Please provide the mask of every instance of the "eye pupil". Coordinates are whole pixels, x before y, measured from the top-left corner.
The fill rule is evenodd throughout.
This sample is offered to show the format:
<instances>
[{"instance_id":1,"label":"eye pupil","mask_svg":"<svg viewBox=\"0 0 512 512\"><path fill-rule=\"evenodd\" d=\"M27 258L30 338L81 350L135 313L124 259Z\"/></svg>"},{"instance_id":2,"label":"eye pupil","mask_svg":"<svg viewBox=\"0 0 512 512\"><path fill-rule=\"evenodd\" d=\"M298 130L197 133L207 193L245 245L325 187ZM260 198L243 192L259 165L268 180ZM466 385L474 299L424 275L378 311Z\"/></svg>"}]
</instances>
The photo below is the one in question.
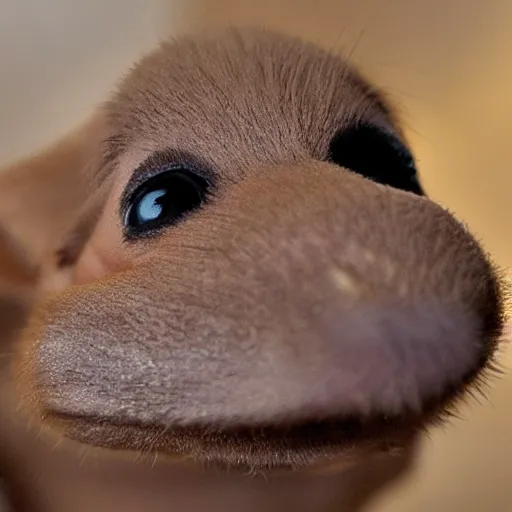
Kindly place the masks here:
<instances>
[{"instance_id":1,"label":"eye pupil","mask_svg":"<svg viewBox=\"0 0 512 512\"><path fill-rule=\"evenodd\" d=\"M188 169L179 168L162 172L146 181L135 190L126 202L124 223L127 236L139 236L152 233L164 227L176 224L184 219L187 215L196 210L203 204L208 187L208 181Z\"/></svg>"}]
</instances>

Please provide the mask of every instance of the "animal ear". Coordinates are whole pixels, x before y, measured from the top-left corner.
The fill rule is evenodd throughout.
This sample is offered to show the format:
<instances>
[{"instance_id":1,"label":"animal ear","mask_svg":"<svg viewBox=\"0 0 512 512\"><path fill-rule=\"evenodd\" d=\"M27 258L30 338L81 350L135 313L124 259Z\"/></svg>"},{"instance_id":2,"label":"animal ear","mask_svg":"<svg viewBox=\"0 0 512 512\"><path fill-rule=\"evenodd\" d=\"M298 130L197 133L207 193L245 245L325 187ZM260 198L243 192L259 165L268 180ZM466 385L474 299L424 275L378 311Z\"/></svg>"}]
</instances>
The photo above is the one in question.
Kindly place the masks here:
<instances>
[{"instance_id":1,"label":"animal ear","mask_svg":"<svg viewBox=\"0 0 512 512\"><path fill-rule=\"evenodd\" d=\"M102 143L106 136L106 123L104 113L99 111L92 116L76 129L39 153L10 165L0 171L0 221L6 228L10 235L24 247L31 262L40 267L69 263L69 255L62 254L66 243L65 238L69 238L74 251L81 243L80 237L86 237L92 228L88 225L94 223L96 216L93 210L100 208L101 199L96 195L97 181L103 167ZM78 225L80 229L73 229Z\"/></svg>"}]
</instances>

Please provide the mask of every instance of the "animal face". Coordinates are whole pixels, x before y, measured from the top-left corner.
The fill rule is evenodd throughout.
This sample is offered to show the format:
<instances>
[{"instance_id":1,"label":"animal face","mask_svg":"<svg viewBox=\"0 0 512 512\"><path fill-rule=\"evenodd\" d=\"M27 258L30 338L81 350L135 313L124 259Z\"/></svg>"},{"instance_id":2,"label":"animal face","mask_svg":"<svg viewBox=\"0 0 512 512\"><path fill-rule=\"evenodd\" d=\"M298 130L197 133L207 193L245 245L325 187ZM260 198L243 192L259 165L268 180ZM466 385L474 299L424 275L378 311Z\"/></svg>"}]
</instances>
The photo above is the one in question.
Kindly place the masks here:
<instances>
[{"instance_id":1,"label":"animal face","mask_svg":"<svg viewBox=\"0 0 512 512\"><path fill-rule=\"evenodd\" d=\"M153 452L231 468L263 470L309 468L333 459L341 463L357 454L408 446L420 430L434 422L489 366L502 325L500 286L493 266L475 239L452 215L425 196L411 152L390 106L346 61L307 42L260 30L232 30L168 42L136 64L99 115L97 133L103 134L85 178L89 187L76 221L55 248L61 265L72 268L71 280L38 305L20 343L15 365L23 402L50 428L82 443L109 448Z\"/></svg>"}]
</instances>

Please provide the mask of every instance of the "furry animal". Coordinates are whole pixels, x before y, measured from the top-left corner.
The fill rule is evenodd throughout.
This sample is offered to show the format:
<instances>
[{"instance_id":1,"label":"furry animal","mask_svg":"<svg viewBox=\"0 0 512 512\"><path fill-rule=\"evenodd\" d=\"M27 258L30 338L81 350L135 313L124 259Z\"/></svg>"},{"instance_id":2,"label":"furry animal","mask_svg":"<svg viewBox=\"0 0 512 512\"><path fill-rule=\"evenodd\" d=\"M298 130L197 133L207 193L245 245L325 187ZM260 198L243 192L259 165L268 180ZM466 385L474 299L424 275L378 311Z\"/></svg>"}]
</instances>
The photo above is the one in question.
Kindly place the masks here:
<instances>
[{"instance_id":1,"label":"furry animal","mask_svg":"<svg viewBox=\"0 0 512 512\"><path fill-rule=\"evenodd\" d=\"M491 261L467 229L446 210L427 197L401 126L388 101L345 59L297 38L259 29L228 29L180 38L164 44L133 67L110 99L79 129L43 152L0 173L0 215L9 244L0 270L18 284L5 290L2 311L23 299L20 315L28 318L21 332L13 332L10 313L1 315L3 338L11 337L1 412L3 475L17 510L52 511L111 510L236 510L357 511L380 489L409 469L421 431L436 424L491 366L503 323L500 279ZM140 455L157 461L155 468L125 460ZM88 447L84 464L79 467L79 446ZM68 448L52 450L55 442Z\"/></svg>"}]
</instances>

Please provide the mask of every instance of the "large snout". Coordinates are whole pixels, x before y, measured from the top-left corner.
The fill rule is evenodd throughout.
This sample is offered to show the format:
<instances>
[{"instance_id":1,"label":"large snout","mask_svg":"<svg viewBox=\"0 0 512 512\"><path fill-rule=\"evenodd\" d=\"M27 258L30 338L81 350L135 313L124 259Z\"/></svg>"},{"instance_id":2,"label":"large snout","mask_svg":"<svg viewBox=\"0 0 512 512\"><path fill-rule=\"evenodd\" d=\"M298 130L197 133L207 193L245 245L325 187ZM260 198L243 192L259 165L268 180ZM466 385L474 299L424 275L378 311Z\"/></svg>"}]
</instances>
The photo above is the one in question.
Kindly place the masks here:
<instances>
[{"instance_id":1,"label":"large snout","mask_svg":"<svg viewBox=\"0 0 512 512\"><path fill-rule=\"evenodd\" d=\"M479 375L491 358L501 326L500 290L491 265L477 242L458 221L432 201L370 182L357 175L326 164L267 169L220 195L200 213L153 242L131 270L90 285L72 288L43 307L28 334L24 379L35 383L35 396L42 411L58 417L84 418L120 425L164 426L170 431L186 426L220 428L291 425L354 418L421 416L447 404ZM71 435L101 444L95 429L87 428Z\"/></svg>"}]
</instances>

